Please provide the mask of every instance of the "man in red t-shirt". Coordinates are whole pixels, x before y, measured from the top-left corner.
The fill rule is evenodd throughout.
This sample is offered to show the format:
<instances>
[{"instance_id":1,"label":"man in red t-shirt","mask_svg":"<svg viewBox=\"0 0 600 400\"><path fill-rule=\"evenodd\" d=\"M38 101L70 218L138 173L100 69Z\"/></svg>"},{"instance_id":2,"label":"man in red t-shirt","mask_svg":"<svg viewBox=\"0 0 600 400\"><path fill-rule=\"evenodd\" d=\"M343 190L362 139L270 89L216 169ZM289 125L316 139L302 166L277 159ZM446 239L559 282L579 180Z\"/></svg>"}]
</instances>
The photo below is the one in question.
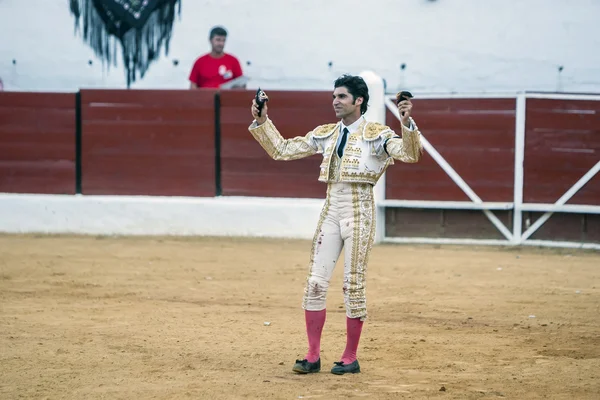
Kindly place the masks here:
<instances>
[{"instance_id":1,"label":"man in red t-shirt","mask_svg":"<svg viewBox=\"0 0 600 400\"><path fill-rule=\"evenodd\" d=\"M230 54L225 53L224 49L227 35L227 31L221 27L216 27L211 30L209 39L212 47L211 52L198 58L194 64L189 77L190 83L190 89L203 88L217 88L221 85L231 80L239 77L243 75L240 63L236 57Z\"/></svg>"}]
</instances>

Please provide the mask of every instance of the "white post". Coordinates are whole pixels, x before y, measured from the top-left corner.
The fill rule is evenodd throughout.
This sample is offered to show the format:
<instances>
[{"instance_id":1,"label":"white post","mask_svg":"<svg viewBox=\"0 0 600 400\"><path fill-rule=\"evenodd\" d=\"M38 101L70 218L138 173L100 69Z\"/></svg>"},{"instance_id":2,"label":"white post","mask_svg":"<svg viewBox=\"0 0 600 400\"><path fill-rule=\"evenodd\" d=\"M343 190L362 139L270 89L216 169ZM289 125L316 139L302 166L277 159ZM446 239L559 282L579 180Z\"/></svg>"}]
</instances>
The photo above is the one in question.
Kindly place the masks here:
<instances>
[{"instance_id":1,"label":"white post","mask_svg":"<svg viewBox=\"0 0 600 400\"><path fill-rule=\"evenodd\" d=\"M369 106L365 114L365 118L369 121L385 124L386 109L385 102L385 92L383 79L372 71L364 71L359 74L365 81L369 90ZM382 204L385 199L385 181L386 177L384 173L374 188L375 205L376 213L376 226L375 243L381 243L385 237L385 206Z\"/></svg>"},{"instance_id":2,"label":"white post","mask_svg":"<svg viewBox=\"0 0 600 400\"><path fill-rule=\"evenodd\" d=\"M514 197L513 220L513 234L511 242L515 245L521 244L522 226L522 210L523 198L524 176L524 158L526 115L526 98L524 93L519 93L516 98L515 144L514 182Z\"/></svg>"}]
</instances>

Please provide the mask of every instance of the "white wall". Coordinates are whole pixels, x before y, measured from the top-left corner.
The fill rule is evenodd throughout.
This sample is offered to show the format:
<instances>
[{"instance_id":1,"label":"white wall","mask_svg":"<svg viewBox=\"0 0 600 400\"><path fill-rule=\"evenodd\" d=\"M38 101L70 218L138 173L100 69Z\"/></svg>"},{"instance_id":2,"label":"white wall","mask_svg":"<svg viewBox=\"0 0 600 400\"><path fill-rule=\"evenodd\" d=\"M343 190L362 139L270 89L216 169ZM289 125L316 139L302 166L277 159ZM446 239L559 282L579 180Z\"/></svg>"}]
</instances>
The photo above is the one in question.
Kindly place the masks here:
<instances>
[{"instance_id":1,"label":"white wall","mask_svg":"<svg viewBox=\"0 0 600 400\"><path fill-rule=\"evenodd\" d=\"M208 50L207 32L215 24L224 24L231 34L226 49L239 57L247 74L252 78L250 87L329 90L333 78L344 72L356 73L369 68L387 79L388 91L395 91L400 85L416 92L458 92L545 90L600 92L600 1L594 0L436 0L183 0L182 17L175 22L170 54L151 66L145 79L136 83L134 88L186 88L189 71L196 57ZM45 91L74 91L82 87L126 87L122 68L105 70L82 39L74 34L73 19L69 12L68 0L0 0L0 75L6 90ZM557 69L559 65L565 65L560 83ZM408 66L402 75L399 67L403 62ZM176 68L173 64L174 59L181 61Z\"/></svg>"},{"instance_id":2,"label":"white wall","mask_svg":"<svg viewBox=\"0 0 600 400\"><path fill-rule=\"evenodd\" d=\"M0 193L0 232L7 233L78 234L113 235L175 235L240 236L312 239L324 200L308 199L224 197L212 198L129 196L90 196L15 194Z\"/></svg>"}]
</instances>

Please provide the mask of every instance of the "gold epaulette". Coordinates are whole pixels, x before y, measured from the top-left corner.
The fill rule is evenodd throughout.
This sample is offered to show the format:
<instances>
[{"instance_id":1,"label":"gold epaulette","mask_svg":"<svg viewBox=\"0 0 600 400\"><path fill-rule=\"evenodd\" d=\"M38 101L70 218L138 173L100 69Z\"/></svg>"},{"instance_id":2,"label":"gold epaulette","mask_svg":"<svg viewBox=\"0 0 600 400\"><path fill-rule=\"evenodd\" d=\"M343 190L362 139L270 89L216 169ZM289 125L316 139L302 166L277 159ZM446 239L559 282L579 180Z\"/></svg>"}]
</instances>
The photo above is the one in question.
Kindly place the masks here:
<instances>
[{"instance_id":1,"label":"gold epaulette","mask_svg":"<svg viewBox=\"0 0 600 400\"><path fill-rule=\"evenodd\" d=\"M364 140L371 141L377 138L383 133L387 131L391 131L391 128L385 125L375 122L368 122L365 126L363 130L363 136Z\"/></svg>"},{"instance_id":2,"label":"gold epaulette","mask_svg":"<svg viewBox=\"0 0 600 400\"><path fill-rule=\"evenodd\" d=\"M312 133L314 137L321 138L325 138L329 136L334 132L336 127L339 125L337 124L324 124L326 125L321 125L315 128Z\"/></svg>"}]
</instances>

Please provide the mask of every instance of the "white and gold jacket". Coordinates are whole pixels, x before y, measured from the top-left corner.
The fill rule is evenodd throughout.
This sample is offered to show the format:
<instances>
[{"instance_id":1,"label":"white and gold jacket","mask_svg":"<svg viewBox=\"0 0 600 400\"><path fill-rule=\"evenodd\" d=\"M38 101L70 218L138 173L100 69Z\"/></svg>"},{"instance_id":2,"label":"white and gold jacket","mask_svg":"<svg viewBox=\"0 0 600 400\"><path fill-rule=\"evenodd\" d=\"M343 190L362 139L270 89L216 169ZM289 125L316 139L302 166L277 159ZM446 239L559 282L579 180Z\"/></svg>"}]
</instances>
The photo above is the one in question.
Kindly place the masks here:
<instances>
[{"instance_id":1,"label":"white and gold jacket","mask_svg":"<svg viewBox=\"0 0 600 400\"><path fill-rule=\"evenodd\" d=\"M357 130L349 135L341 160L337 157L336 148L337 140L340 133L340 122L333 124L320 125L306 135L288 139L284 139L269 118L259 126L255 120L248 128L252 135L274 160L294 160L317 154L323 154L323 160L320 167L319 181L326 182L352 182L367 183L375 185L388 166L394 163L394 159L408 163L415 163L419 161L422 153L422 148L419 129L411 118L411 130L402 125L402 137L396 135L394 131L385 125L373 122L368 122L361 116L362 121ZM330 173L335 161L341 161L335 175Z\"/></svg>"}]
</instances>

